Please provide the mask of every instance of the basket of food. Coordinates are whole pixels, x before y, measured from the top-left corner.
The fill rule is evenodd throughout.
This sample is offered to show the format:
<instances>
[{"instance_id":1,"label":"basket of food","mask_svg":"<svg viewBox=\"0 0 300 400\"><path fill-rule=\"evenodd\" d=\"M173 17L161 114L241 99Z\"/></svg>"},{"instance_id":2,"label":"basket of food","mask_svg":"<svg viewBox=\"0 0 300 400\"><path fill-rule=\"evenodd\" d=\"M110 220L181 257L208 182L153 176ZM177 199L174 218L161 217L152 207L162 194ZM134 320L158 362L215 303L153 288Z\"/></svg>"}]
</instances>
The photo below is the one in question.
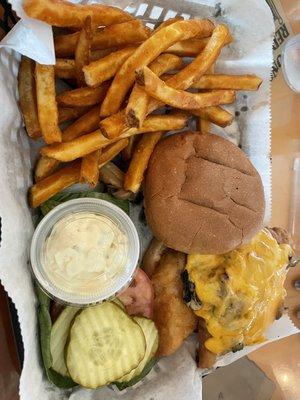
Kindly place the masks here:
<instances>
[{"instance_id":1,"label":"basket of food","mask_svg":"<svg viewBox=\"0 0 300 400\"><path fill-rule=\"evenodd\" d=\"M279 228L268 229L270 213L270 84L273 25L271 13L264 1L253 1L258 29L253 30L254 17L250 15L245 5L229 0L216 4L212 1L122 2L68 2L64 0L10 1L21 20L1 44L0 84L5 96L1 142L1 180L3 191L1 202L2 232L1 279L18 310L25 352L20 388L21 399L113 399L122 395L124 399L201 399L201 375L231 362L268 341L294 333L295 329L287 316L281 317L285 294L284 282L288 267L296 263L288 234Z\"/></svg>"}]
</instances>

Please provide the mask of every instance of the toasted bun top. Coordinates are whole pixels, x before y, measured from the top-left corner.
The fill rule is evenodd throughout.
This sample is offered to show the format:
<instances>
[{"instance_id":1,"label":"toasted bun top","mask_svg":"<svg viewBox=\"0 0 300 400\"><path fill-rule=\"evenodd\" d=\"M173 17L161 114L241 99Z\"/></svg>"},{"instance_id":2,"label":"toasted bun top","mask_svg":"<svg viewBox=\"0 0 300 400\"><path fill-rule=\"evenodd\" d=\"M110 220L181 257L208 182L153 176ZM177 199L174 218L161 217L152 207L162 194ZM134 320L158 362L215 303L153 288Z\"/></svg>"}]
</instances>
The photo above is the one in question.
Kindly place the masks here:
<instances>
[{"instance_id":1,"label":"toasted bun top","mask_svg":"<svg viewBox=\"0 0 300 400\"><path fill-rule=\"evenodd\" d=\"M171 136L161 141L157 146L150 160L145 185L145 206L147 221L152 230L154 235L169 247L186 253L217 254L225 253L250 240L262 227L265 207L263 186L259 174L244 153L236 146L227 140L216 135L188 132Z\"/></svg>"}]
</instances>

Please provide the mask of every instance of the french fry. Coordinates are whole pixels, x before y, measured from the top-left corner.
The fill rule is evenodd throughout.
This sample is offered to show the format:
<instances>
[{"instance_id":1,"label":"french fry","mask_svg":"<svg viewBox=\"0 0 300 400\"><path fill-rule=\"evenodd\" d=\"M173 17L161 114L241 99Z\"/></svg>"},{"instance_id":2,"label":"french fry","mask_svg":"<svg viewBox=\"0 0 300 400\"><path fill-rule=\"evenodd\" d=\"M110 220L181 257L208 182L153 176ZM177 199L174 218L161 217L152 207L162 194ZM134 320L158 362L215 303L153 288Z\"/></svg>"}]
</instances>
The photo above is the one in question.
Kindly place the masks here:
<instances>
[{"instance_id":1,"label":"french fry","mask_svg":"<svg viewBox=\"0 0 300 400\"><path fill-rule=\"evenodd\" d=\"M120 49L117 47L113 47L111 48L95 50L91 52L91 61L96 61Z\"/></svg>"},{"instance_id":2,"label":"french fry","mask_svg":"<svg viewBox=\"0 0 300 400\"><path fill-rule=\"evenodd\" d=\"M37 98L38 116L39 122L41 129L42 134L46 143L51 144L49 143L61 142L61 131L58 125L58 114L57 105L55 97L55 85L54 66L50 65L43 65L36 63L35 72L36 84Z\"/></svg>"},{"instance_id":3,"label":"french fry","mask_svg":"<svg viewBox=\"0 0 300 400\"><path fill-rule=\"evenodd\" d=\"M98 150L94 152L89 154L82 158L81 168L80 175L80 182L86 183L90 185L90 186L94 188L97 184L99 180L99 159L101 151L102 150Z\"/></svg>"},{"instance_id":4,"label":"french fry","mask_svg":"<svg viewBox=\"0 0 300 400\"><path fill-rule=\"evenodd\" d=\"M186 90L204 74L215 62L222 48L228 41L231 37L227 27L223 25L220 25L215 28L211 38L210 38L204 51L189 65L168 79L166 83L170 86L176 89ZM126 120L122 120L122 110L121 112L103 120L100 124L100 128L106 137L116 137L126 129ZM226 111L221 113L220 108L214 110L210 109L205 113L212 115L216 119L222 115L221 122L229 125L230 114L225 115ZM163 103L153 98L149 103L147 115L164 105ZM113 118L113 122L109 118ZM113 123L117 120L117 124ZM204 114L205 109L203 109Z\"/></svg>"},{"instance_id":5,"label":"french fry","mask_svg":"<svg viewBox=\"0 0 300 400\"><path fill-rule=\"evenodd\" d=\"M115 47L120 47L142 42L149 37L149 31L140 20L134 20L122 23L99 29L93 34L92 50L100 50ZM57 36L54 40L56 56L59 57L68 57L74 55L75 50L80 32L76 32L71 34Z\"/></svg>"},{"instance_id":6,"label":"french fry","mask_svg":"<svg viewBox=\"0 0 300 400\"><path fill-rule=\"evenodd\" d=\"M110 162L107 163L101 167L100 173L101 181L102 181L107 185L111 186L116 189L123 189L124 174L114 163Z\"/></svg>"},{"instance_id":7,"label":"french fry","mask_svg":"<svg viewBox=\"0 0 300 400\"><path fill-rule=\"evenodd\" d=\"M138 84L142 86L148 95L164 103L174 107L174 108L186 110L199 109L204 107L213 106L221 104L231 104L235 99L235 92L231 90L219 90L203 93L190 93L183 90L177 90L169 86L156 75L147 67L145 67L137 71L136 75Z\"/></svg>"},{"instance_id":8,"label":"french fry","mask_svg":"<svg viewBox=\"0 0 300 400\"><path fill-rule=\"evenodd\" d=\"M72 140L87 133L89 133L97 129L100 121L99 111L99 107L95 106L89 111L74 122L65 129L62 134L62 141L67 142Z\"/></svg>"},{"instance_id":9,"label":"french fry","mask_svg":"<svg viewBox=\"0 0 300 400\"><path fill-rule=\"evenodd\" d=\"M183 69L171 77L166 82L166 84L171 87L178 90L186 90L201 78L210 67L214 64L222 49L227 42L230 35L228 28L224 25L217 25L215 28L204 50L199 54L197 58ZM148 109L148 114L160 107L164 104L156 99L153 99L150 103Z\"/></svg>"},{"instance_id":10,"label":"french fry","mask_svg":"<svg viewBox=\"0 0 300 400\"><path fill-rule=\"evenodd\" d=\"M117 51L110 54L100 60L91 62L91 63L83 68L84 75L86 84L91 87L95 87L101 85L103 82L113 78L119 69L123 64L133 53L136 49L136 47L132 46Z\"/></svg>"},{"instance_id":11,"label":"french fry","mask_svg":"<svg viewBox=\"0 0 300 400\"><path fill-rule=\"evenodd\" d=\"M88 16L85 21L82 29L79 35L75 51L75 64L76 78L78 86L81 87L86 86L83 70L83 67L89 64L90 60L90 57L92 41L93 36L91 22L91 18L92 17Z\"/></svg>"},{"instance_id":12,"label":"french fry","mask_svg":"<svg viewBox=\"0 0 300 400\"><path fill-rule=\"evenodd\" d=\"M52 174L58 167L60 164L60 162L54 159L41 156L43 157L40 157L36 165L35 170L35 181L37 182Z\"/></svg>"},{"instance_id":13,"label":"french fry","mask_svg":"<svg viewBox=\"0 0 300 400\"><path fill-rule=\"evenodd\" d=\"M105 164L113 159L128 145L129 141L130 140L126 138L118 141L104 148L100 156L99 161L99 168L102 168Z\"/></svg>"},{"instance_id":14,"label":"french fry","mask_svg":"<svg viewBox=\"0 0 300 400\"><path fill-rule=\"evenodd\" d=\"M200 117L198 117L196 123L196 127L199 132L207 132L209 133L211 129L211 122L205 119L203 119ZM212 65L207 72L207 73L212 74L214 73L214 65Z\"/></svg>"},{"instance_id":15,"label":"french fry","mask_svg":"<svg viewBox=\"0 0 300 400\"><path fill-rule=\"evenodd\" d=\"M201 39L191 39L175 43L175 44L168 49L167 50L168 53L177 55L181 57L193 57L198 56L200 52L204 49L208 42L209 38L203 38Z\"/></svg>"},{"instance_id":16,"label":"french fry","mask_svg":"<svg viewBox=\"0 0 300 400\"><path fill-rule=\"evenodd\" d=\"M127 146L122 150L122 157L123 161L129 161L132 157L136 143L137 138L136 136L132 136L128 139L129 141L129 142Z\"/></svg>"},{"instance_id":17,"label":"french fry","mask_svg":"<svg viewBox=\"0 0 300 400\"><path fill-rule=\"evenodd\" d=\"M134 193L138 192L142 183L146 169L147 169L150 158L156 145L161 138L164 132L154 132L152 133L144 134L139 141L137 145L128 169L125 175L124 182L124 189L130 191Z\"/></svg>"},{"instance_id":18,"label":"french fry","mask_svg":"<svg viewBox=\"0 0 300 400\"><path fill-rule=\"evenodd\" d=\"M161 259L164 252L167 248L165 244L154 237L153 237L142 259L141 266L143 270L144 270L150 279L154 273Z\"/></svg>"},{"instance_id":19,"label":"french fry","mask_svg":"<svg viewBox=\"0 0 300 400\"><path fill-rule=\"evenodd\" d=\"M232 114L218 106L211 106L213 107L208 107L198 110L192 110L192 113L196 116L200 117L201 119L209 121L221 127L225 127L231 124L234 118Z\"/></svg>"},{"instance_id":20,"label":"french fry","mask_svg":"<svg viewBox=\"0 0 300 400\"><path fill-rule=\"evenodd\" d=\"M100 26L108 26L133 19L131 15L118 8L99 4L86 5L72 4L71 2L62 0L25 0L23 3L24 10L29 17L38 19L47 23L53 26L62 27L69 27L80 28L82 27L87 16L91 16L93 26L97 27Z\"/></svg>"},{"instance_id":21,"label":"french fry","mask_svg":"<svg viewBox=\"0 0 300 400\"><path fill-rule=\"evenodd\" d=\"M129 191L127 191L122 188L113 192L113 196L119 199L126 200L128 200L133 201L135 197L133 193Z\"/></svg>"},{"instance_id":22,"label":"french fry","mask_svg":"<svg viewBox=\"0 0 300 400\"><path fill-rule=\"evenodd\" d=\"M60 191L74 184L79 182L80 174L81 161L79 160L61 169L49 176L38 182L30 188L29 195L29 202L32 209L37 207Z\"/></svg>"},{"instance_id":23,"label":"french fry","mask_svg":"<svg viewBox=\"0 0 300 400\"><path fill-rule=\"evenodd\" d=\"M20 65L19 73L18 77L19 97L20 106L23 116L25 124L26 129L28 134L31 138L36 139L41 136L41 130L38 117L36 94L36 87L34 75L35 67L35 62L28 58L23 56Z\"/></svg>"},{"instance_id":24,"label":"french fry","mask_svg":"<svg viewBox=\"0 0 300 400\"><path fill-rule=\"evenodd\" d=\"M210 74L211 75L203 75L196 83L191 86L196 89L214 90L218 89L233 90L237 90L254 91L258 90L262 82L262 79L255 75L223 75L219 74L214 75Z\"/></svg>"},{"instance_id":25,"label":"french fry","mask_svg":"<svg viewBox=\"0 0 300 400\"><path fill-rule=\"evenodd\" d=\"M175 114L163 115L152 115L147 118L140 129L132 128L125 132L116 139L108 139L102 135L100 130L91 133L80 137L72 141L44 147L40 150L43 156L47 156L65 162L71 161L89 154L94 151L101 149L121 139L127 138L134 135L149 132L155 132L159 130L164 131L170 131L183 129L186 126L189 116L183 113L173 113Z\"/></svg>"},{"instance_id":26,"label":"french fry","mask_svg":"<svg viewBox=\"0 0 300 400\"><path fill-rule=\"evenodd\" d=\"M93 106L102 102L106 94L109 87L109 82L105 82L99 87L93 88L87 87L79 88L68 91L63 92L56 97L58 104L68 107L70 107Z\"/></svg>"},{"instance_id":27,"label":"french fry","mask_svg":"<svg viewBox=\"0 0 300 400\"><path fill-rule=\"evenodd\" d=\"M161 23L159 25L154 31L155 32L157 32L164 28L169 26L176 22L184 20L185 19L181 16L176 16L176 17L168 19L169 20L164 21Z\"/></svg>"},{"instance_id":28,"label":"french fry","mask_svg":"<svg viewBox=\"0 0 300 400\"><path fill-rule=\"evenodd\" d=\"M73 108L69 107L58 107L58 120L59 124L61 124L80 117L89 111L92 108L89 106L86 106L82 107L77 107Z\"/></svg>"},{"instance_id":29,"label":"french fry","mask_svg":"<svg viewBox=\"0 0 300 400\"><path fill-rule=\"evenodd\" d=\"M55 76L62 79L76 79L76 77L75 60L60 58L56 60L56 63L54 68L55 72Z\"/></svg>"},{"instance_id":30,"label":"french fry","mask_svg":"<svg viewBox=\"0 0 300 400\"><path fill-rule=\"evenodd\" d=\"M187 21L180 21L176 22L171 25L164 28L155 33L143 43L139 47L129 59L125 62L116 75L104 101L101 107L100 114L103 118L118 112L125 97L129 89L134 82L135 76L135 70L147 65L155 59L168 48L180 40L185 40L201 34L204 38L211 35L213 28L213 24L207 20L191 20Z\"/></svg>"},{"instance_id":31,"label":"french fry","mask_svg":"<svg viewBox=\"0 0 300 400\"><path fill-rule=\"evenodd\" d=\"M100 121L99 126L100 129L102 134L106 137L111 139L119 137L122 133L128 129L128 127L126 123L126 115L125 110L122 110L117 113Z\"/></svg>"},{"instance_id":32,"label":"french fry","mask_svg":"<svg viewBox=\"0 0 300 400\"><path fill-rule=\"evenodd\" d=\"M147 93L141 88L137 85L135 85L129 98L128 104L126 110L126 121L128 126L133 127L141 127L146 117L148 106L150 99ZM155 74L159 76L163 74L168 71L181 68L183 65L183 60L177 56L168 54L162 54L155 60L149 65L149 69Z\"/></svg>"}]
</instances>

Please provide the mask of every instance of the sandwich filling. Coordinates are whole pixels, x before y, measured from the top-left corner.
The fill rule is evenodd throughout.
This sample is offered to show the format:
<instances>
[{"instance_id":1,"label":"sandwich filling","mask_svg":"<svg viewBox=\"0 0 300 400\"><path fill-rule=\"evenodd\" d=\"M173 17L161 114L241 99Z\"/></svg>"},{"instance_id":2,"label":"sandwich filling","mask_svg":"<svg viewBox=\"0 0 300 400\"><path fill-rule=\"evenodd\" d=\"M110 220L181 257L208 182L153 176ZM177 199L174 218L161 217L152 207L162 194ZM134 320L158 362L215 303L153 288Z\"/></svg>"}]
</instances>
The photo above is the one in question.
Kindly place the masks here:
<instances>
[{"instance_id":1,"label":"sandwich filling","mask_svg":"<svg viewBox=\"0 0 300 400\"><path fill-rule=\"evenodd\" d=\"M284 286L289 258L292 254L292 248L286 244L278 244L268 230L264 229L255 236L250 243L223 255L203 255L197 254L189 255L186 267L191 285L194 287L198 306L194 313L205 320L207 329L211 337L204 343L207 349L216 354L221 354L242 349L244 346L260 343L265 340L265 331L277 317L278 311L282 305L286 293Z\"/></svg>"}]
</instances>

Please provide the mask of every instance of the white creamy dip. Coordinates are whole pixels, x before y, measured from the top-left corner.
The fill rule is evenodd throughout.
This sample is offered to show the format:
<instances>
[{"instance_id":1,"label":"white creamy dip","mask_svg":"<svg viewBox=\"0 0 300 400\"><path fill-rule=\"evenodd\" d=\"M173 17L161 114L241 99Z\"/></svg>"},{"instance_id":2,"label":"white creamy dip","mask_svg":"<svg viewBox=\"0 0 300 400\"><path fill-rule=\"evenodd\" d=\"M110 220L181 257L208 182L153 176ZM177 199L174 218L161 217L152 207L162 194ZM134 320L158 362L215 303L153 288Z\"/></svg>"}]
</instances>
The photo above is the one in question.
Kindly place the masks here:
<instances>
[{"instance_id":1,"label":"white creamy dip","mask_svg":"<svg viewBox=\"0 0 300 400\"><path fill-rule=\"evenodd\" d=\"M87 212L80 212L75 214L65 217L55 224L51 232L44 245L43 264L44 270L50 281L60 289L66 291L83 295L101 291L101 287L106 287L118 276L123 273L127 262L128 254L128 239L116 223L106 216Z\"/></svg>"}]
</instances>

